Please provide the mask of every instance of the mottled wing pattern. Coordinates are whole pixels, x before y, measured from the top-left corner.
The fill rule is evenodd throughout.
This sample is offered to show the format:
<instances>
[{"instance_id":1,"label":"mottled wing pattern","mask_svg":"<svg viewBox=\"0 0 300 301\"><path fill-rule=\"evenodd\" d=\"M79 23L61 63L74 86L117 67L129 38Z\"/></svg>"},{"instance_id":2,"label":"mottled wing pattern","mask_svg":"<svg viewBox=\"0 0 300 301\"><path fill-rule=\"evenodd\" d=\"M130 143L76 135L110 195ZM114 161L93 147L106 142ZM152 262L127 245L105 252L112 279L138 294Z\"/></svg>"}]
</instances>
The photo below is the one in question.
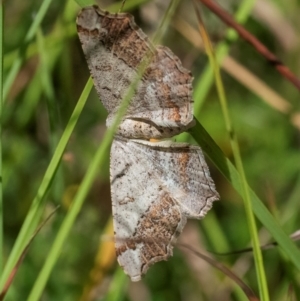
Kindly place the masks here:
<instances>
[{"instance_id":1,"label":"mottled wing pattern","mask_svg":"<svg viewBox=\"0 0 300 301\"><path fill-rule=\"evenodd\" d=\"M142 274L145 274L150 265L158 261L165 260L172 255L172 245L182 230L186 222L186 218L201 218L211 206L212 201L216 200L218 196L203 158L200 148L186 145L166 142L144 142L120 138L116 138L113 143L111 151L111 161L110 165L111 175L111 184L113 211L117 256L120 264L133 281L139 280ZM199 193L204 196L199 199Z\"/></svg>"},{"instance_id":2,"label":"mottled wing pattern","mask_svg":"<svg viewBox=\"0 0 300 301\"><path fill-rule=\"evenodd\" d=\"M188 143L175 143L171 141L167 141L153 142L137 140L133 140L131 147L134 153L138 151L144 154L148 161L155 162L153 167L154 175L150 175L159 179L165 189L170 192L173 197L181 207L182 212L189 218L194 218L199 219L204 217L211 208L213 201L218 200L219 196L215 188L215 185L210 175L204 156L200 147L187 144Z\"/></svg>"},{"instance_id":3,"label":"mottled wing pattern","mask_svg":"<svg viewBox=\"0 0 300 301\"><path fill-rule=\"evenodd\" d=\"M127 112L124 118L125 124L121 123L118 133L127 138L160 138L173 136L187 129L193 125L192 84L192 78L190 72L182 67L180 60L168 48L161 46L153 47L143 32L136 25L131 15L123 13L119 14L109 14L96 7L85 7L78 16L77 21L78 34L92 75L94 80L94 84L101 100L109 113L106 125L110 126L122 100L131 84L137 77L137 69L144 58L150 55L150 62L138 86L135 94L131 101Z\"/></svg>"},{"instance_id":4,"label":"mottled wing pattern","mask_svg":"<svg viewBox=\"0 0 300 301\"><path fill-rule=\"evenodd\" d=\"M121 139L115 139L112 145L110 162L111 184L112 202L115 236L115 243L118 262L133 281L138 281L147 270L151 264L161 260L165 260L172 255L172 247L171 243L182 230L185 224L186 220L182 214L179 206L166 189L162 188L160 181L157 177L151 177L149 173L153 172L155 163L148 160L149 158L139 149L139 145L132 141ZM133 151L132 146L137 146Z\"/></svg>"}]
</instances>

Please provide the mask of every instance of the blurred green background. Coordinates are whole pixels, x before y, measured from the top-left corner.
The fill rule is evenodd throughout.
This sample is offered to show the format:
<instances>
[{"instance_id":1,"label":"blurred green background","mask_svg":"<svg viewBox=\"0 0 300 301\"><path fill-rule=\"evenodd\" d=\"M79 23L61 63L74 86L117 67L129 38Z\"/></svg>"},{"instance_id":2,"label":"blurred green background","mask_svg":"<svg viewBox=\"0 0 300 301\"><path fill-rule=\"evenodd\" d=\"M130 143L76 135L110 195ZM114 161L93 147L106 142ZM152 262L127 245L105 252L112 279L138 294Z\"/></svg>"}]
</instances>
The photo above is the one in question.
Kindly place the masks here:
<instances>
[{"instance_id":1,"label":"blurred green background","mask_svg":"<svg viewBox=\"0 0 300 301\"><path fill-rule=\"evenodd\" d=\"M23 1L11 0L5 2L4 39L4 101L2 117L4 253L2 260L6 261L66 125L89 77L89 73L76 32L75 18L81 6L95 2L89 1ZM299 210L300 194L300 134L299 91L285 79L247 43L240 39L233 41L226 36L226 26L210 11L200 6L209 35L215 47L225 41L229 49L229 55L222 64L222 75L233 125L237 134L248 183L268 208L288 235L300 228ZM238 286L226 276L186 250L175 247L174 256L167 262L160 262L151 267L142 282L132 284L117 266L110 239L102 239L111 235L110 223L111 209L109 175L109 153L99 171L53 270L40 300L217 300L247 300ZM69 141L61 162L47 195L42 221L59 205L59 209L35 237L5 300L26 300L31 290L94 154L101 144L105 130L106 113L93 88ZM194 47L202 41L197 31L197 20L191 1L181 1L160 43L169 47L193 73L195 90L207 92L202 99L201 111L196 112L198 119L230 160L232 153L215 87L200 80L209 61L202 49ZM247 1L226 0L220 4L233 15L246 1L250 7L244 14L245 27L257 37L289 67L300 78L300 0L267 0ZM221 198L203 221L193 221L188 224L179 241L186 243L196 249L217 252L228 252L250 247L250 239L242 200L212 164L207 162ZM299 273L278 247L263 252L265 268L271 300L299 300L300 280ZM126 3L125 8L135 16L136 23L151 37L156 31L166 11L168 1L132 1ZM258 290L252 252L236 255L213 257L218 261L226 264L256 292ZM258 221L260 244L272 242L272 237ZM98 6L117 12L121 4L111 1L97 1ZM41 6L45 4L45 13L38 28L31 30Z\"/></svg>"}]
</instances>

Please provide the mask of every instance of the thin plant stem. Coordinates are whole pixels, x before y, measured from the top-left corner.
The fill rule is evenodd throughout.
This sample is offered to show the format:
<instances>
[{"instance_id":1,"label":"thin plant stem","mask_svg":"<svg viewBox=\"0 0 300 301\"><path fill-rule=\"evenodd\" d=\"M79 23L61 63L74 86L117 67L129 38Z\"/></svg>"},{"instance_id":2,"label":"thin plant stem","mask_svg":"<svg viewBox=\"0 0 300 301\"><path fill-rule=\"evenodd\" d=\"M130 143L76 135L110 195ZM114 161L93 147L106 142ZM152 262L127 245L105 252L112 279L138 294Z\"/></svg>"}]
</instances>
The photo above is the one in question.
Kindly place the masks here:
<instances>
[{"instance_id":1,"label":"thin plant stem","mask_svg":"<svg viewBox=\"0 0 300 301\"><path fill-rule=\"evenodd\" d=\"M280 74L288 80L300 91L300 79L296 77L296 75L285 65L280 60L277 56L273 53L262 43L244 27L239 24L233 19L231 15L224 10L217 4L213 1L209 0L197 0L205 5L221 19L225 23L231 27L246 41L256 49L258 53L262 55Z\"/></svg>"},{"instance_id":2,"label":"thin plant stem","mask_svg":"<svg viewBox=\"0 0 300 301\"><path fill-rule=\"evenodd\" d=\"M213 83L214 76L213 71L209 64L208 64L202 73L197 82L196 87L194 93L195 104L194 108L195 114L197 117L198 115L211 87ZM238 39L238 35L233 29L229 28L226 33L226 40L219 43L215 51L215 56L219 64L227 54L230 48L228 41L232 42ZM257 0L245 0L240 3L235 16L236 21L242 24L246 21L250 14L253 6Z\"/></svg>"},{"instance_id":3,"label":"thin plant stem","mask_svg":"<svg viewBox=\"0 0 300 301\"><path fill-rule=\"evenodd\" d=\"M22 45L19 49L17 57L16 57L12 66L8 74L4 83L3 90L3 99L5 100L12 85L22 65L24 59L25 49L26 49L28 45L34 37L47 11L52 0L44 0L40 8L35 16L34 20L26 35Z\"/></svg>"},{"instance_id":4,"label":"thin plant stem","mask_svg":"<svg viewBox=\"0 0 300 301\"><path fill-rule=\"evenodd\" d=\"M98 149L93 159L90 164L87 172L72 203L72 205L65 218L57 234L54 242L52 246L44 264L41 271L38 276L27 300L32 301L40 300L41 295L44 288L51 272L58 258L64 243L77 216L80 211L86 196L92 184L95 177L99 170L106 160L112 137L113 133L107 131L106 137L101 145Z\"/></svg>"},{"instance_id":5,"label":"thin plant stem","mask_svg":"<svg viewBox=\"0 0 300 301\"><path fill-rule=\"evenodd\" d=\"M3 265L3 240L4 242L3 233L3 183L2 162L2 131L3 109L3 45L4 27L3 29L4 23L4 5L2 1L1 0L0 7L0 270L2 273Z\"/></svg>"},{"instance_id":6,"label":"thin plant stem","mask_svg":"<svg viewBox=\"0 0 300 301\"><path fill-rule=\"evenodd\" d=\"M164 15L163 19L158 28L154 37L153 38L153 43L156 44L161 40L167 29L168 25L169 24L170 24L171 19L175 12L180 2L180 0L172 0L165 14Z\"/></svg>"},{"instance_id":7,"label":"thin plant stem","mask_svg":"<svg viewBox=\"0 0 300 301\"><path fill-rule=\"evenodd\" d=\"M210 63L214 73L216 86L225 122L225 126L230 138L230 142L236 166L241 178L242 194L242 198L244 202L245 210L250 234L253 246L253 250L260 295L261 301L269 301L269 296L265 272L263 264L263 259L260 246L256 224L252 208L250 194L243 165L237 140L236 134L231 123L230 115L228 109L226 95L217 61L214 55L213 49L203 23L197 9L196 10L199 21L199 28Z\"/></svg>"},{"instance_id":8,"label":"thin plant stem","mask_svg":"<svg viewBox=\"0 0 300 301\"><path fill-rule=\"evenodd\" d=\"M195 140L223 175L231 184L234 189L242 196L243 191L241 177L236 169L229 159L226 158L226 157L219 147L201 125L197 119L195 119L197 125L188 130L189 132ZM300 272L300 252L296 245L286 233L278 222L268 210L262 201L261 201L250 187L248 187L250 194L253 210L256 216L262 224L267 229L283 251L288 255L289 259L297 269Z\"/></svg>"},{"instance_id":9,"label":"thin plant stem","mask_svg":"<svg viewBox=\"0 0 300 301\"><path fill-rule=\"evenodd\" d=\"M40 185L35 198L34 199L17 238L9 257L3 273L1 276L1 280L0 285L2 289L12 269L16 263L23 249L33 232L41 217L43 206L44 208L46 194L51 184L64 152L70 137L81 113L93 84L91 79L89 79L70 118L65 130L58 144Z\"/></svg>"}]
</instances>

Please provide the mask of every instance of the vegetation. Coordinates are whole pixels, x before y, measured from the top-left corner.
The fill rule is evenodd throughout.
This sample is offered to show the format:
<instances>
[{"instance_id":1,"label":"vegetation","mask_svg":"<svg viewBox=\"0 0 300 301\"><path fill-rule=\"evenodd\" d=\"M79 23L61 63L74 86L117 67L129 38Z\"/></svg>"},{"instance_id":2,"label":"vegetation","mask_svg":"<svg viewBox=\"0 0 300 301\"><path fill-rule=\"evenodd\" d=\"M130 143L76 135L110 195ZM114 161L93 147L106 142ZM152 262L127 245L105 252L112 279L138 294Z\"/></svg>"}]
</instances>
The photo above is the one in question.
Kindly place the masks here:
<instances>
[{"instance_id":1,"label":"vegetation","mask_svg":"<svg viewBox=\"0 0 300 301\"><path fill-rule=\"evenodd\" d=\"M299 143L300 118L299 109L299 91L251 46L224 25L217 16L198 2L197 4L216 55L208 48L209 59L204 50L209 44L197 15L191 1L172 1L170 10L165 1L127 0L123 10L133 13L140 27L157 41L171 48L194 75L195 116L199 122L190 132L176 137L177 141L187 140L201 146L207 155L211 173L221 198L203 220L189 222L169 261L155 264L140 283L131 283L117 265L113 246L109 173L109 149L114 129L107 130L105 126L106 113L94 89L76 32L75 20L80 7L95 3L90 0L44 1L10 1L0 5L2 51L1 78L3 100L0 107L1 120L0 169L0 207L0 285L2 290L9 287L5 300L110 300L223 300L257 300L237 281L242 279L261 301L300 300L300 250L288 236L299 229L300 162ZM262 1L245 0L222 2L226 9L299 77L300 47L299 1ZM103 1L96 4L116 13L121 7L121 2ZM233 281L228 270L214 268L215 264L222 264L235 274L238 280ZM252 246L257 238L263 249L254 244L254 250L235 252ZM200 259L205 253L212 261ZM17 273L10 285L12 271ZM222 76L218 78L218 64ZM200 31L205 42L203 46Z\"/></svg>"}]
</instances>

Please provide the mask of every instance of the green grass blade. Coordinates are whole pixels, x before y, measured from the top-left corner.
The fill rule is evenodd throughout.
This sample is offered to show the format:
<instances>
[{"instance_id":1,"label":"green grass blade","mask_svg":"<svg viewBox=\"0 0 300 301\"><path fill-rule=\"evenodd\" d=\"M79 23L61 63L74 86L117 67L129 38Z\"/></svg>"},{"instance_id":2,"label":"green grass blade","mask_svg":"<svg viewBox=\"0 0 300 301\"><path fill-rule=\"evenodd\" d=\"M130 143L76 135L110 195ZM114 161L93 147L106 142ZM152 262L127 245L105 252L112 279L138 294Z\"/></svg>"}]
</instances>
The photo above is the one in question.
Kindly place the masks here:
<instances>
[{"instance_id":1,"label":"green grass blade","mask_svg":"<svg viewBox=\"0 0 300 301\"><path fill-rule=\"evenodd\" d=\"M33 287L27 300L30 301L39 300L46 283L52 270L54 265L58 258L64 243L69 233L82 206L86 196L88 193L93 181L97 174L99 169L104 164L107 159L107 155L113 135L113 131L107 131L104 139L102 144L98 149L93 159L90 164L87 172L72 203L72 205L65 218L61 226L43 267Z\"/></svg>"},{"instance_id":2,"label":"green grass blade","mask_svg":"<svg viewBox=\"0 0 300 301\"><path fill-rule=\"evenodd\" d=\"M172 0L165 14L164 15L163 19L155 34L155 35L153 38L153 44L156 44L160 42L167 29L169 22L170 24L171 19L175 12L180 2L180 0Z\"/></svg>"},{"instance_id":3,"label":"green grass blade","mask_svg":"<svg viewBox=\"0 0 300 301\"><path fill-rule=\"evenodd\" d=\"M3 273L1 276L1 280L0 284L2 288L10 272L14 266L28 240L36 227L36 226L39 221L41 216L42 210L45 200L45 196L49 188L68 142L84 106L93 84L90 78L83 91L75 108L64 132L58 144L54 154L50 163L46 171L43 179L36 196L32 203L31 207L28 213L12 250L9 257Z\"/></svg>"},{"instance_id":4,"label":"green grass blade","mask_svg":"<svg viewBox=\"0 0 300 301\"><path fill-rule=\"evenodd\" d=\"M145 3L150 2L150 0L133 0L131 1L126 1L124 5L123 11L128 11L133 9ZM118 12L121 6L122 2L123 1L119 1L119 2L111 4L110 6L105 9L109 10L107 11Z\"/></svg>"},{"instance_id":5,"label":"green grass blade","mask_svg":"<svg viewBox=\"0 0 300 301\"><path fill-rule=\"evenodd\" d=\"M40 29L37 33L37 43L39 51L39 55L41 63L42 72L41 73L41 80L43 89L47 100L47 104L49 117L49 121L51 132L55 131L55 125L57 122L57 114L55 114L57 103L56 105L55 99L55 95L54 88L51 81L51 74L50 72L51 70L49 66L49 59L48 54L45 47L44 38L41 30Z\"/></svg>"},{"instance_id":6,"label":"green grass blade","mask_svg":"<svg viewBox=\"0 0 300 301\"><path fill-rule=\"evenodd\" d=\"M124 294L127 288L129 282L129 278L128 277L121 268L122 267L118 267L115 272L113 279L111 283L107 294L104 299L100 300L107 301L120 301L125 300L125 296Z\"/></svg>"},{"instance_id":7,"label":"green grass blade","mask_svg":"<svg viewBox=\"0 0 300 301\"><path fill-rule=\"evenodd\" d=\"M213 71L209 64L207 65L195 84L194 98L195 102L194 107L195 116L198 116L202 106L214 82L214 76ZM217 46L215 52L216 58L219 64L228 53L230 48L228 41L232 42L237 40L238 36L236 32L231 29L227 29L226 39ZM245 0L240 3L238 10L235 15L235 20L241 24L245 23L247 19L250 15L252 8L256 1L254 0Z\"/></svg>"},{"instance_id":8,"label":"green grass blade","mask_svg":"<svg viewBox=\"0 0 300 301\"><path fill-rule=\"evenodd\" d=\"M221 150L197 120L196 126L190 129L190 133L206 154L239 194L242 195L241 179L239 174L233 164L225 156ZM262 202L250 188L249 188L253 211L262 224L263 224L288 257L295 267L300 271L300 252L292 240L285 233L277 221L271 214Z\"/></svg>"},{"instance_id":9,"label":"green grass blade","mask_svg":"<svg viewBox=\"0 0 300 301\"><path fill-rule=\"evenodd\" d=\"M71 38L76 35L76 28L74 25L74 13L72 17L70 15L74 12L74 8L72 5L71 8L68 12L68 18L64 24L63 27L55 28L51 31L52 32L45 37L45 45L49 52L53 48L57 47L63 39L67 39ZM4 64L4 70L10 69L9 68L18 61L19 53L17 49L6 54ZM38 53L38 48L36 42L32 40L29 44L24 54L24 60L28 60L32 57ZM140 0L136 1L126 1L124 10L131 10L137 7L142 4L151 1L149 0ZM106 9L113 12L118 10L122 3L120 2L111 5ZM72 0L69 0L69 4L72 1ZM76 8L76 13L78 10ZM84 5L80 6L83 7Z\"/></svg>"},{"instance_id":10,"label":"green grass blade","mask_svg":"<svg viewBox=\"0 0 300 301\"><path fill-rule=\"evenodd\" d=\"M3 240L4 242L3 233L3 184L2 163L2 129L3 113L2 115L3 109L3 43L4 27L3 29L4 23L4 6L2 1L0 4L0 270L2 273L3 265Z\"/></svg>"},{"instance_id":11,"label":"green grass blade","mask_svg":"<svg viewBox=\"0 0 300 301\"><path fill-rule=\"evenodd\" d=\"M44 41L44 37L41 30L38 30L37 35L37 43L39 51L40 62L41 70L41 85L43 88L44 93L46 97L47 105L47 109L49 121L50 135L50 142L52 150L54 150L58 142L59 138L57 135L58 133L59 116L57 104L55 97L54 86L53 88L51 77L50 58L50 54L48 54L46 50Z\"/></svg>"},{"instance_id":12,"label":"green grass blade","mask_svg":"<svg viewBox=\"0 0 300 301\"><path fill-rule=\"evenodd\" d=\"M227 103L227 99L221 76L219 66L216 59L212 45L203 24L201 20L200 14L197 14L200 25L199 29L204 43L205 47L214 75L216 86L221 107L225 123L226 130L228 134L233 155L236 166L241 179L242 197L244 205L248 227L253 247L253 252L260 297L262 301L269 301L269 294L263 260L262 252L260 246L255 218L253 213L248 184L240 152L237 136L232 125Z\"/></svg>"},{"instance_id":13,"label":"green grass blade","mask_svg":"<svg viewBox=\"0 0 300 301\"><path fill-rule=\"evenodd\" d=\"M3 87L3 99L7 99L6 98L11 87L21 67L23 62L25 49L30 41L32 40L36 33L38 28L40 25L47 11L52 0L44 0L40 8L34 18L34 20L26 35L23 43L23 47L20 47L17 57L16 57L7 77Z\"/></svg>"},{"instance_id":14,"label":"green grass blade","mask_svg":"<svg viewBox=\"0 0 300 301\"><path fill-rule=\"evenodd\" d=\"M51 62L53 59L53 53L48 52L45 46L45 39L40 28L37 33L37 43L39 51L40 62L41 72L41 85L46 99L48 116L50 132L50 140L51 154L55 152L55 148L59 141L60 117L58 104L57 99L55 96L55 90L52 82L51 73L52 69L51 66ZM53 188L51 192L51 196L55 202L59 202L63 190L64 184L64 179L62 171L62 168L59 167L56 174L56 178L53 184ZM68 78L68 74L64 77ZM68 70L65 67L64 70Z\"/></svg>"}]
</instances>

